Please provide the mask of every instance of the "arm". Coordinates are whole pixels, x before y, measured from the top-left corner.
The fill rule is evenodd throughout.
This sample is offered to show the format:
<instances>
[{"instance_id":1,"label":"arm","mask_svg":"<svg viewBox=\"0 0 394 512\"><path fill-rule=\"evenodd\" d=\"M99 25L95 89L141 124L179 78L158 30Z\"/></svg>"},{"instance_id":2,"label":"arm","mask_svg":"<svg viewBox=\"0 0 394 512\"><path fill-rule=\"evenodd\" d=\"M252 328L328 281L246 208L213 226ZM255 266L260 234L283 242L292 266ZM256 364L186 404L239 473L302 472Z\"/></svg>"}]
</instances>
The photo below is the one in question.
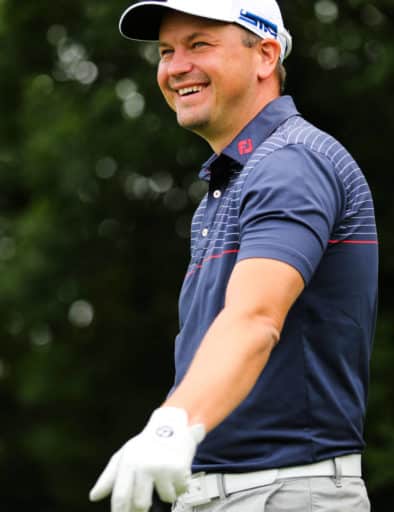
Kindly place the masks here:
<instances>
[{"instance_id":1,"label":"arm","mask_svg":"<svg viewBox=\"0 0 394 512\"><path fill-rule=\"evenodd\" d=\"M268 259L246 259L238 263L234 269L228 285L224 308L210 327L184 379L163 406L179 407L187 411L190 424L202 423L208 431L216 426L241 403L244 398L248 395L265 366L272 350L279 340L282 327L289 309L303 289L304 283L300 273L289 265L280 261Z\"/></svg>"},{"instance_id":2,"label":"arm","mask_svg":"<svg viewBox=\"0 0 394 512\"><path fill-rule=\"evenodd\" d=\"M111 459L90 494L90 499L96 502L112 492L112 512L147 512L151 504L152 492L155 487L163 501L173 502L177 496L186 490L191 471L191 465L197 445L203 439L206 430L210 430L222 421L247 396L267 362L273 348L278 341L283 324L289 309L303 289L303 280L300 274L288 264L269 259L246 259L236 265L229 281L224 308L213 323L205 336L186 376L168 400L153 413L145 429L137 436L128 441Z\"/></svg>"}]
</instances>

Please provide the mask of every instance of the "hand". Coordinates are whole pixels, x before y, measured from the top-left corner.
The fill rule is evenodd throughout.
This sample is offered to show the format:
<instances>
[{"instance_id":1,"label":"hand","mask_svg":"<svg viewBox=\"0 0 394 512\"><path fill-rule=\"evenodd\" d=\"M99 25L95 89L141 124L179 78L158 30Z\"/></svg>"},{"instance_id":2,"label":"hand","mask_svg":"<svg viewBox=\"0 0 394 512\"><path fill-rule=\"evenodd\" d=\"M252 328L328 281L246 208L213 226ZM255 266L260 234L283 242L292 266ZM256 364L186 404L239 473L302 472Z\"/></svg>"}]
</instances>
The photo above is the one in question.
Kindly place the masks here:
<instances>
[{"instance_id":1,"label":"hand","mask_svg":"<svg viewBox=\"0 0 394 512\"><path fill-rule=\"evenodd\" d=\"M100 501L112 492L111 507L111 512L147 512L152 504L152 495L154 486L163 502L174 502L179 495L186 491L191 474L191 464L198 444L205 436L205 427L201 424L189 426L186 410L172 407L162 407L155 410L144 430L138 435L129 440L119 451L115 453L102 473L90 493L90 501Z\"/></svg>"}]
</instances>

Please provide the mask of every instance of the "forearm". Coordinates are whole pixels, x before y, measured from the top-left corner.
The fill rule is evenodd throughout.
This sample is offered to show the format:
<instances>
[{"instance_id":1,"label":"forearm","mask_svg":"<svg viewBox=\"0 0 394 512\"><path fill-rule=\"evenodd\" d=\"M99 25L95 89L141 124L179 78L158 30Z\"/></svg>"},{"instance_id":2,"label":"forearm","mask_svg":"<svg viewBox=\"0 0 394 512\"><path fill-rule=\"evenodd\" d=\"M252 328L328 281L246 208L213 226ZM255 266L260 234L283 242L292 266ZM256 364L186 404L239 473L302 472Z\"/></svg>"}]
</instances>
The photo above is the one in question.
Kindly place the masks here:
<instances>
[{"instance_id":1,"label":"forearm","mask_svg":"<svg viewBox=\"0 0 394 512\"><path fill-rule=\"evenodd\" d=\"M214 428L237 407L250 392L266 364L272 350L279 338L278 330L268 318L253 314L248 314L235 308L225 308L218 316L209 329L198 350L187 373L180 384L164 405L183 408L188 412L190 424L203 423L208 431Z\"/></svg>"}]
</instances>

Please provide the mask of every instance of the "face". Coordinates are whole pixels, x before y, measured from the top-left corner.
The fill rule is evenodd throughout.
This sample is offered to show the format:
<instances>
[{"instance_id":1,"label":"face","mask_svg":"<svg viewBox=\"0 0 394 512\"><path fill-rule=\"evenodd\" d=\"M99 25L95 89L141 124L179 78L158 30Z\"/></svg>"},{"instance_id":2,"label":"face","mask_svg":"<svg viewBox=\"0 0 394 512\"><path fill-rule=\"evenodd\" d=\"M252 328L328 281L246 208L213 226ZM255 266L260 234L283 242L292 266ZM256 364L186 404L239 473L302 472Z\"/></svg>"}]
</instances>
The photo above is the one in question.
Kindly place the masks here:
<instances>
[{"instance_id":1,"label":"face","mask_svg":"<svg viewBox=\"0 0 394 512\"><path fill-rule=\"evenodd\" d=\"M160 60L157 77L159 86L167 102L176 113L178 122L181 126L196 132L211 142L216 139L236 135L242 128L259 110L256 105L257 69L259 58L258 48L248 48L242 44L242 29L232 24L226 24L171 11L163 20L160 32Z\"/></svg>"}]
</instances>

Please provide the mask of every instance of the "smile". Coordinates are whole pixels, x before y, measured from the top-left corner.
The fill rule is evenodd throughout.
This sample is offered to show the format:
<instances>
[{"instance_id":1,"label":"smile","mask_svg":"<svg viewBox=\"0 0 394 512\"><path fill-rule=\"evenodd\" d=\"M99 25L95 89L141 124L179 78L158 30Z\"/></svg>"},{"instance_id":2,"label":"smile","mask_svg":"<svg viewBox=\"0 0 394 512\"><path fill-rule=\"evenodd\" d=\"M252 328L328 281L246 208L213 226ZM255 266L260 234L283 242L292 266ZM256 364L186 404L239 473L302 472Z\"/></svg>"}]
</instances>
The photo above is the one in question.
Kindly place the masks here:
<instances>
[{"instance_id":1,"label":"smile","mask_svg":"<svg viewBox=\"0 0 394 512\"><path fill-rule=\"evenodd\" d=\"M188 87L182 88L177 91L180 96L187 96L201 92L204 88L203 86L190 86L192 87Z\"/></svg>"}]
</instances>

